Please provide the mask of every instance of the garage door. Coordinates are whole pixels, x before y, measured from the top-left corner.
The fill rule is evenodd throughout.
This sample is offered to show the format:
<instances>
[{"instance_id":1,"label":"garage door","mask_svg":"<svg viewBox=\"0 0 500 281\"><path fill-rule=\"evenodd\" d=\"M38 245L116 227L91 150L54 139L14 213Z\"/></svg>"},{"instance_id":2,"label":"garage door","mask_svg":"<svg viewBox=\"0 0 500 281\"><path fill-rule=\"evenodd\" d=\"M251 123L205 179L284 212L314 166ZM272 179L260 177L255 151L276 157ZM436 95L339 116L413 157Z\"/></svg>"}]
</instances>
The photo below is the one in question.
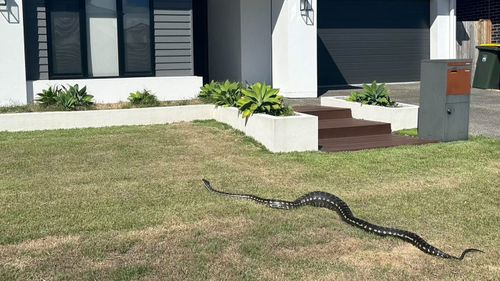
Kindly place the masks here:
<instances>
[{"instance_id":1,"label":"garage door","mask_svg":"<svg viewBox=\"0 0 500 281\"><path fill-rule=\"evenodd\" d=\"M381 82L399 82L418 81L420 74L420 60L430 58L430 0L319 0L318 5L318 70L320 90L334 86L370 82L374 80Z\"/></svg>"}]
</instances>

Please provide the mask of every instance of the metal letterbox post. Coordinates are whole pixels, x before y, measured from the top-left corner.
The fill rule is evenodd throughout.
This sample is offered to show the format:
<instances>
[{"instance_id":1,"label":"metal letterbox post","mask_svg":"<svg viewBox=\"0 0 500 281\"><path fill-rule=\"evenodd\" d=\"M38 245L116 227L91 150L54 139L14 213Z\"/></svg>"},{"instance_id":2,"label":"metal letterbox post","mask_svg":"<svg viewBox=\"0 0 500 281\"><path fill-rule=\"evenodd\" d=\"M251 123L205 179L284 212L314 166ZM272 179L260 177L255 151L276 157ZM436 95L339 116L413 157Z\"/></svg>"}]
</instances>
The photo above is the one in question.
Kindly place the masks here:
<instances>
[{"instance_id":1,"label":"metal letterbox post","mask_svg":"<svg viewBox=\"0 0 500 281\"><path fill-rule=\"evenodd\" d=\"M423 139L429 139L443 141L467 140L469 133L469 118L471 86L471 72L472 60L423 60L421 70L421 84L419 118L418 123L419 137Z\"/></svg>"}]
</instances>

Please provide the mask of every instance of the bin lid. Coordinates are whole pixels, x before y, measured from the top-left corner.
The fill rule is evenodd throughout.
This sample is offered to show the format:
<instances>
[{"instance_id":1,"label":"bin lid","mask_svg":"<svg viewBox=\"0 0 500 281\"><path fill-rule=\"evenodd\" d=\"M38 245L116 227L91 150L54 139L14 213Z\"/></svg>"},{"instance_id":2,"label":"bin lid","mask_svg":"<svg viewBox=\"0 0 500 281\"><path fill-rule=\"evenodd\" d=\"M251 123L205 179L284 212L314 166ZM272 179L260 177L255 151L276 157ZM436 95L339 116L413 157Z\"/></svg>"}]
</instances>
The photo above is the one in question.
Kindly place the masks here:
<instances>
[{"instance_id":1,"label":"bin lid","mask_svg":"<svg viewBox=\"0 0 500 281\"><path fill-rule=\"evenodd\" d=\"M481 45L477 46L477 49L482 50L488 51L492 51L497 52L495 51L500 51L500 44L479 44Z\"/></svg>"}]
</instances>

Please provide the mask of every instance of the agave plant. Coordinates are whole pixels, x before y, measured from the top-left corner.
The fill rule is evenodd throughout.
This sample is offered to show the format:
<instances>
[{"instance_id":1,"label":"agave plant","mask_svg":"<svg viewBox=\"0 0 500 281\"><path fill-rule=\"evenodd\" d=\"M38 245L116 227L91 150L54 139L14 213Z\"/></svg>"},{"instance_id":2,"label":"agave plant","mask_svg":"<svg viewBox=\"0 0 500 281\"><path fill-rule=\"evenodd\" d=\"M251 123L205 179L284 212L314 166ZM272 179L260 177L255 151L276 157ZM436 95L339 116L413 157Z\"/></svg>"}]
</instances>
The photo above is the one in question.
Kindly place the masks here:
<instances>
[{"instance_id":1,"label":"agave plant","mask_svg":"<svg viewBox=\"0 0 500 281\"><path fill-rule=\"evenodd\" d=\"M42 90L42 93L37 93L38 98L35 100L43 106L47 107L48 106L52 106L56 104L57 102L57 98L61 91L61 89L57 86L51 86L47 89Z\"/></svg>"},{"instance_id":2,"label":"agave plant","mask_svg":"<svg viewBox=\"0 0 500 281\"><path fill-rule=\"evenodd\" d=\"M212 96L212 102L218 106L223 106L227 107L232 106L236 106L237 102L241 97L241 93L243 85L238 82L231 82L226 80L226 81L218 86L219 87L214 88L214 92Z\"/></svg>"},{"instance_id":3,"label":"agave plant","mask_svg":"<svg viewBox=\"0 0 500 281\"><path fill-rule=\"evenodd\" d=\"M213 103L214 99L215 90L220 88L220 83L215 81L211 81L210 83L206 84L202 87L200 88L201 90L198 96L199 99L204 102L209 103Z\"/></svg>"},{"instance_id":4,"label":"agave plant","mask_svg":"<svg viewBox=\"0 0 500 281\"><path fill-rule=\"evenodd\" d=\"M77 106L78 102L77 99L70 93L62 91L56 98L56 105L63 109L64 110L76 110L78 105Z\"/></svg>"},{"instance_id":5,"label":"agave plant","mask_svg":"<svg viewBox=\"0 0 500 281\"><path fill-rule=\"evenodd\" d=\"M129 95L128 99L131 105L135 106L144 107L158 106L160 103L156 96L149 91L148 90L144 90L142 91L138 91L134 92Z\"/></svg>"},{"instance_id":6,"label":"agave plant","mask_svg":"<svg viewBox=\"0 0 500 281\"><path fill-rule=\"evenodd\" d=\"M283 97L279 95L279 89L274 89L264 83L257 83L246 89L242 89L242 97L238 100L237 105L242 113L242 118L247 118L256 113L263 113L278 116L282 115L290 111L291 109L283 104Z\"/></svg>"},{"instance_id":7,"label":"agave plant","mask_svg":"<svg viewBox=\"0 0 500 281\"><path fill-rule=\"evenodd\" d=\"M75 102L73 107L86 107L94 105L93 96L88 94L87 93L87 88L86 86L79 90L79 86L80 85L76 84L72 86L68 84L68 87L62 86L63 89L62 94L70 96L74 98ZM65 99L69 100L69 97Z\"/></svg>"},{"instance_id":8,"label":"agave plant","mask_svg":"<svg viewBox=\"0 0 500 281\"><path fill-rule=\"evenodd\" d=\"M397 102L392 101L389 95L390 93L385 84L378 84L374 80L371 85L365 84L363 86L363 91L358 92L354 92L349 96L348 101L359 102L363 104L383 106L387 107L394 106Z\"/></svg>"}]
</instances>

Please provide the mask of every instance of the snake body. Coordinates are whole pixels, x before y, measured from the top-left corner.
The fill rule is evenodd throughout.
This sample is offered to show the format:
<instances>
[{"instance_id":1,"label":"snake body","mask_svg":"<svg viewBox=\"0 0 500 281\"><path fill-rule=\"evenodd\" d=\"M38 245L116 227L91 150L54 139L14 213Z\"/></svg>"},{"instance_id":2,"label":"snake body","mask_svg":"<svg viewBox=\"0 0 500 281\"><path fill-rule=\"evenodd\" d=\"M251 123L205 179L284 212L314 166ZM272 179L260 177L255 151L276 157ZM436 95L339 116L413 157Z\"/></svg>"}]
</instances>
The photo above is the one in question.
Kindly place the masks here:
<instances>
[{"instance_id":1,"label":"snake body","mask_svg":"<svg viewBox=\"0 0 500 281\"><path fill-rule=\"evenodd\" d=\"M482 252L481 250L475 249L467 249L459 256L453 256L431 245L417 234L407 231L398 229L379 226L355 217L348 205L340 198L332 194L324 192L314 192L308 193L293 201L288 201L262 198L254 195L230 193L219 191L212 187L211 183L207 180L203 180L205 188L209 191L225 197L236 199L252 201L270 208L276 209L289 210L296 209L305 206L310 206L320 208L325 208L337 212L341 219L345 222L353 226L374 234L381 236L391 236L400 239L413 245L425 253L434 256L447 259L463 260L466 254L473 252Z\"/></svg>"}]
</instances>

